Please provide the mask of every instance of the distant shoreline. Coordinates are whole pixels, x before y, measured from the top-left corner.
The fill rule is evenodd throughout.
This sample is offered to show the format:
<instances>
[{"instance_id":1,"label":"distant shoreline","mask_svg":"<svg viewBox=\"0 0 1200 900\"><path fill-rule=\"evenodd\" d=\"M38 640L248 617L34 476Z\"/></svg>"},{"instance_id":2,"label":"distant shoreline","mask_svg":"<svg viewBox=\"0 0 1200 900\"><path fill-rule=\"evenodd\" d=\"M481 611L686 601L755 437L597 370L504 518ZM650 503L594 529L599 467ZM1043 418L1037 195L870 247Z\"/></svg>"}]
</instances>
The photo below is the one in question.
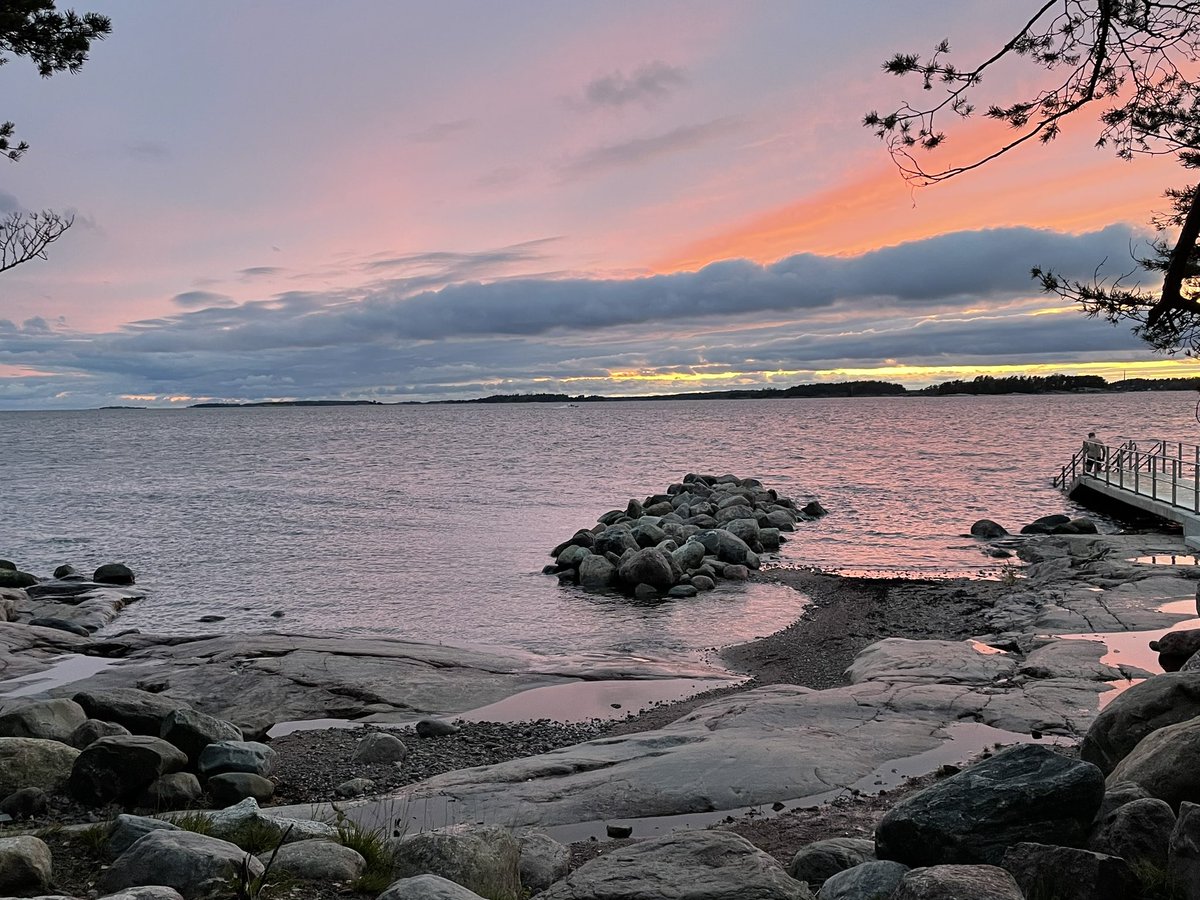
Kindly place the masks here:
<instances>
[{"instance_id":1,"label":"distant shoreline","mask_svg":"<svg viewBox=\"0 0 1200 900\"><path fill-rule=\"evenodd\" d=\"M1200 378L1126 379L1110 382L1100 376L977 376L971 381L954 380L911 390L900 384L873 380L795 385L787 388L742 389L631 396L575 395L556 393L497 394L479 398L424 401L326 400L284 400L243 402L208 402L193 404L187 408L225 408L432 405L549 403L577 405L584 403L695 400L737 400L878 397L979 396L1141 392L1154 391L1200 391Z\"/></svg>"}]
</instances>

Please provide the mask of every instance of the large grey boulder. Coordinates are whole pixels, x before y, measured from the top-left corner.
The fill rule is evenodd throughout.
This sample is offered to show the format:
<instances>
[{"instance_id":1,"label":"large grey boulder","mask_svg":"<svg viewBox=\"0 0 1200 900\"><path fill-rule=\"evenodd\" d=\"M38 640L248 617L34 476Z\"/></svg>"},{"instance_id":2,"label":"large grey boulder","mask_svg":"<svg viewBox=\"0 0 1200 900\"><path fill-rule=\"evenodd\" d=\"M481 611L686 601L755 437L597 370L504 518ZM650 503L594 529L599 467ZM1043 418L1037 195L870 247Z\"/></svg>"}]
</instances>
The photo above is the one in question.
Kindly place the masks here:
<instances>
[{"instance_id":1,"label":"large grey boulder","mask_svg":"<svg viewBox=\"0 0 1200 900\"><path fill-rule=\"evenodd\" d=\"M931 867L915 869L906 874L889 900L1026 900L1025 896L1011 875L1002 868L988 865L938 865Z\"/></svg>"},{"instance_id":2,"label":"large grey boulder","mask_svg":"<svg viewBox=\"0 0 1200 900\"><path fill-rule=\"evenodd\" d=\"M148 809L160 811L185 809L195 804L203 796L204 791L197 777L190 772L173 772L160 777L147 786L138 799L139 805Z\"/></svg>"},{"instance_id":3,"label":"large grey boulder","mask_svg":"<svg viewBox=\"0 0 1200 900\"><path fill-rule=\"evenodd\" d=\"M132 733L156 737L160 735L163 721L170 712L187 705L179 701L157 694L132 688L116 688L111 690L79 692L71 698L84 709L88 717L121 724Z\"/></svg>"},{"instance_id":4,"label":"large grey boulder","mask_svg":"<svg viewBox=\"0 0 1200 900\"><path fill-rule=\"evenodd\" d=\"M1167 862L1167 850L1177 819L1168 803L1155 798L1133 800L1120 806L1098 820L1088 841L1088 848L1094 851L1123 858L1132 866L1149 865L1163 870Z\"/></svg>"},{"instance_id":5,"label":"large grey boulder","mask_svg":"<svg viewBox=\"0 0 1200 900\"><path fill-rule=\"evenodd\" d=\"M113 859L117 858L147 834L153 831L180 831L179 827L163 819L125 814L119 814L109 830L106 848L108 855Z\"/></svg>"},{"instance_id":6,"label":"large grey boulder","mask_svg":"<svg viewBox=\"0 0 1200 900\"><path fill-rule=\"evenodd\" d=\"M196 766L202 752L208 745L222 741L241 741L243 737L241 729L232 723L189 708L179 708L171 711L163 718L158 736L175 746L185 753L191 766Z\"/></svg>"},{"instance_id":7,"label":"large grey boulder","mask_svg":"<svg viewBox=\"0 0 1200 900\"><path fill-rule=\"evenodd\" d=\"M201 751L197 767L201 776L205 778L228 772L247 772L265 777L272 773L277 755L275 750L263 743L250 741L227 740L210 744Z\"/></svg>"},{"instance_id":8,"label":"large grey boulder","mask_svg":"<svg viewBox=\"0 0 1200 900\"><path fill-rule=\"evenodd\" d=\"M742 540L729 532L722 529L710 529L697 534L694 539L703 545L707 554L715 556L722 562L737 565L746 565L750 567L750 560L756 559L750 547Z\"/></svg>"},{"instance_id":9,"label":"large grey boulder","mask_svg":"<svg viewBox=\"0 0 1200 900\"><path fill-rule=\"evenodd\" d=\"M666 554L655 547L648 547L637 551L622 561L618 569L619 579L627 585L646 584L663 591L668 590L674 583L674 576L671 564Z\"/></svg>"},{"instance_id":10,"label":"large grey boulder","mask_svg":"<svg viewBox=\"0 0 1200 900\"><path fill-rule=\"evenodd\" d=\"M896 861L869 861L834 874L825 881L818 894L818 900L889 900L910 868Z\"/></svg>"},{"instance_id":11,"label":"large grey boulder","mask_svg":"<svg viewBox=\"0 0 1200 900\"><path fill-rule=\"evenodd\" d=\"M981 519L973 523L970 529L970 535L985 539L993 539L1007 536L1009 533L1005 528L992 520L986 519Z\"/></svg>"},{"instance_id":12,"label":"large grey boulder","mask_svg":"<svg viewBox=\"0 0 1200 900\"><path fill-rule=\"evenodd\" d=\"M8 892L17 891L44 890L50 885L52 873L52 860L49 847L37 837L23 835L15 837L0 838L0 891Z\"/></svg>"},{"instance_id":13,"label":"large grey boulder","mask_svg":"<svg viewBox=\"0 0 1200 900\"><path fill-rule=\"evenodd\" d=\"M1046 896L1061 900L1127 900L1138 895L1141 885L1125 859L1081 849L1037 843L1019 843L1009 848L1003 859L1003 868L1010 872L1026 896Z\"/></svg>"},{"instance_id":14,"label":"large grey boulder","mask_svg":"<svg viewBox=\"0 0 1200 900\"><path fill-rule=\"evenodd\" d=\"M478 893L518 896L522 892L519 871L520 849L518 842L507 829L494 826L456 825L405 836L394 844L394 864L396 874L402 877L424 874L438 875Z\"/></svg>"},{"instance_id":15,"label":"large grey boulder","mask_svg":"<svg viewBox=\"0 0 1200 900\"><path fill-rule=\"evenodd\" d=\"M1180 806L1178 818L1170 839L1167 871L1168 881L1182 897L1192 900L1200 896L1200 805L1184 801Z\"/></svg>"},{"instance_id":16,"label":"large grey boulder","mask_svg":"<svg viewBox=\"0 0 1200 900\"><path fill-rule=\"evenodd\" d=\"M262 810L254 798L248 798L235 805L208 814L211 832L214 836L232 840L237 836L250 831L267 836L270 841L289 843L312 839L333 840L337 835L337 828L322 821L271 814Z\"/></svg>"},{"instance_id":17,"label":"large grey boulder","mask_svg":"<svg viewBox=\"0 0 1200 900\"><path fill-rule=\"evenodd\" d=\"M269 779L250 773L232 772L214 776L207 781L205 786L214 806L218 808L224 808L238 803L251 797L261 804L273 799L275 784Z\"/></svg>"},{"instance_id":18,"label":"large grey boulder","mask_svg":"<svg viewBox=\"0 0 1200 900\"><path fill-rule=\"evenodd\" d=\"M523 833L518 836L519 852L519 872L521 884L524 889L533 893L539 893L568 875L570 860L570 851L567 846L540 832L533 831Z\"/></svg>"},{"instance_id":19,"label":"large grey boulder","mask_svg":"<svg viewBox=\"0 0 1200 900\"><path fill-rule=\"evenodd\" d=\"M384 764L400 762L407 756L407 749L401 740L394 735L383 732L372 732L363 737L358 743L352 757L353 761L371 764Z\"/></svg>"},{"instance_id":20,"label":"large grey boulder","mask_svg":"<svg viewBox=\"0 0 1200 900\"><path fill-rule=\"evenodd\" d=\"M1140 785L1152 796L1164 800L1176 809L1182 801L1200 802L1200 768L1194 764L1200 753L1200 719L1194 719L1161 728L1147 735L1114 769L1108 779L1113 782L1132 781Z\"/></svg>"},{"instance_id":21,"label":"large grey boulder","mask_svg":"<svg viewBox=\"0 0 1200 900\"><path fill-rule=\"evenodd\" d=\"M187 758L181 750L158 738L141 735L131 735L101 738L80 751L72 769L67 788L72 797L88 805L100 805L113 801L132 804L147 787L161 776L182 770L187 765Z\"/></svg>"},{"instance_id":22,"label":"large grey boulder","mask_svg":"<svg viewBox=\"0 0 1200 900\"><path fill-rule=\"evenodd\" d=\"M913 867L955 863L999 863L1009 845L1028 841L1081 844L1105 794L1102 773L1092 764L1064 757L1042 746L1029 744L1013 747L902 800L885 815L876 828L876 853L879 858L897 860Z\"/></svg>"},{"instance_id":23,"label":"large grey boulder","mask_svg":"<svg viewBox=\"0 0 1200 900\"><path fill-rule=\"evenodd\" d=\"M611 587L617 582L617 568L606 557L593 554L583 559L578 570L580 586L589 591L601 591Z\"/></svg>"},{"instance_id":24,"label":"large grey boulder","mask_svg":"<svg viewBox=\"0 0 1200 900\"><path fill-rule=\"evenodd\" d=\"M0 737L24 737L51 740L69 744L73 731L87 719L86 714L78 704L70 700L61 698L48 700L30 701L0 713Z\"/></svg>"},{"instance_id":25,"label":"large grey boulder","mask_svg":"<svg viewBox=\"0 0 1200 900\"><path fill-rule=\"evenodd\" d=\"M276 875L323 883L335 882L342 883L351 882L360 877L366 871L366 863L361 854L351 848L331 841L317 840L305 840L284 845L275 854L271 872ZM266 852L258 857L264 864L271 860L272 852Z\"/></svg>"},{"instance_id":26,"label":"large grey boulder","mask_svg":"<svg viewBox=\"0 0 1200 900\"><path fill-rule=\"evenodd\" d=\"M753 518L742 518L727 522L724 526L725 530L742 540L751 550L757 552L762 550L761 531L758 521Z\"/></svg>"},{"instance_id":27,"label":"large grey boulder","mask_svg":"<svg viewBox=\"0 0 1200 900\"><path fill-rule=\"evenodd\" d=\"M66 784L79 751L60 742L33 738L0 737L0 796L6 796L24 787L36 787L48 792L60 791Z\"/></svg>"},{"instance_id":28,"label":"large grey boulder","mask_svg":"<svg viewBox=\"0 0 1200 900\"><path fill-rule=\"evenodd\" d=\"M105 737L132 734L129 730L119 724L91 718L87 719L74 730L66 742L77 749L81 750L100 738Z\"/></svg>"},{"instance_id":29,"label":"large grey boulder","mask_svg":"<svg viewBox=\"0 0 1200 900\"><path fill-rule=\"evenodd\" d=\"M403 878L393 882L376 900L484 900L479 895L454 882L436 875L424 874L418 876Z\"/></svg>"},{"instance_id":30,"label":"large grey boulder","mask_svg":"<svg viewBox=\"0 0 1200 900\"><path fill-rule=\"evenodd\" d=\"M152 885L132 888L115 893L105 895L98 900L184 900L183 896L177 891L172 888L161 886Z\"/></svg>"},{"instance_id":31,"label":"large grey boulder","mask_svg":"<svg viewBox=\"0 0 1200 900\"><path fill-rule=\"evenodd\" d=\"M775 860L738 835L718 830L676 833L628 845L586 863L539 895L544 900L627 900L635 897L639 900L673 900L685 895L691 900L812 900L813 895L804 884L790 877Z\"/></svg>"},{"instance_id":32,"label":"large grey boulder","mask_svg":"<svg viewBox=\"0 0 1200 900\"><path fill-rule=\"evenodd\" d=\"M797 880L806 882L811 890L816 891L821 888L826 879L837 873L876 859L874 840L867 838L840 837L818 841L802 847L794 856L788 868L789 875Z\"/></svg>"},{"instance_id":33,"label":"large grey boulder","mask_svg":"<svg viewBox=\"0 0 1200 900\"><path fill-rule=\"evenodd\" d=\"M1110 778L1106 782L1106 789L1104 799L1097 814L1096 823L1104 821L1113 812L1121 806L1139 799L1152 799L1151 795L1140 785L1133 782L1114 782Z\"/></svg>"},{"instance_id":34,"label":"large grey boulder","mask_svg":"<svg viewBox=\"0 0 1200 900\"><path fill-rule=\"evenodd\" d=\"M689 540L671 553L682 570L686 571L699 567L703 562L705 551L704 545L694 540Z\"/></svg>"},{"instance_id":35,"label":"large grey boulder","mask_svg":"<svg viewBox=\"0 0 1200 900\"><path fill-rule=\"evenodd\" d=\"M1080 747L1080 757L1096 765L1107 775L1152 731L1200 716L1200 672L1182 672L1162 674L1142 681L1125 690L1103 709L1098 714L1089 728Z\"/></svg>"},{"instance_id":36,"label":"large grey boulder","mask_svg":"<svg viewBox=\"0 0 1200 900\"><path fill-rule=\"evenodd\" d=\"M593 547L593 554L604 554L610 552L620 555L627 550L638 550L637 541L633 536L629 527L625 525L611 525L596 535Z\"/></svg>"},{"instance_id":37,"label":"large grey boulder","mask_svg":"<svg viewBox=\"0 0 1200 900\"><path fill-rule=\"evenodd\" d=\"M231 886L245 862L252 877L262 876L264 867L256 858L250 857L234 844L216 838L185 831L158 830L144 835L126 851L100 876L99 887L107 892L145 885L160 885L174 888L187 900L222 900L229 897Z\"/></svg>"}]
</instances>

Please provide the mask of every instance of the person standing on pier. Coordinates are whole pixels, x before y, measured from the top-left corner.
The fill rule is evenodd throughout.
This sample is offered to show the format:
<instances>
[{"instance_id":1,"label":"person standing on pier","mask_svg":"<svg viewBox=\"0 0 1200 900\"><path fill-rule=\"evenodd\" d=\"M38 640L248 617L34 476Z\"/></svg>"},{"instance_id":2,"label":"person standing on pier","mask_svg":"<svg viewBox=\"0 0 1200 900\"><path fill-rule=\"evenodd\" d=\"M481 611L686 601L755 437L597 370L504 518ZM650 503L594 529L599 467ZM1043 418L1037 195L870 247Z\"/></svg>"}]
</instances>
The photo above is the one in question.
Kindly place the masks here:
<instances>
[{"instance_id":1,"label":"person standing on pier","mask_svg":"<svg viewBox=\"0 0 1200 900\"><path fill-rule=\"evenodd\" d=\"M1084 458L1084 474L1098 475L1102 469L1105 453L1105 447L1096 437L1095 431L1089 433L1083 444Z\"/></svg>"}]
</instances>

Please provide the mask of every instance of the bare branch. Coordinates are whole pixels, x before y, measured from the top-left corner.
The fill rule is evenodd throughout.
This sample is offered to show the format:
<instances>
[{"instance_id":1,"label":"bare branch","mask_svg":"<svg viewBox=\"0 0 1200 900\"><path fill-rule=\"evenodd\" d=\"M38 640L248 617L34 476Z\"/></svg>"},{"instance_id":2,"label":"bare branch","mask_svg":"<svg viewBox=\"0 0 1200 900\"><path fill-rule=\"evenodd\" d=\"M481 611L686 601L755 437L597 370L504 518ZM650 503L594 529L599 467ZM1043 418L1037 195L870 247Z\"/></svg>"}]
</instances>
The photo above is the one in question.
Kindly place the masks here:
<instances>
[{"instance_id":1,"label":"bare branch","mask_svg":"<svg viewBox=\"0 0 1200 900\"><path fill-rule=\"evenodd\" d=\"M46 248L61 237L73 224L75 217L48 210L32 213L14 212L0 220L0 273L36 258L46 259Z\"/></svg>"}]
</instances>

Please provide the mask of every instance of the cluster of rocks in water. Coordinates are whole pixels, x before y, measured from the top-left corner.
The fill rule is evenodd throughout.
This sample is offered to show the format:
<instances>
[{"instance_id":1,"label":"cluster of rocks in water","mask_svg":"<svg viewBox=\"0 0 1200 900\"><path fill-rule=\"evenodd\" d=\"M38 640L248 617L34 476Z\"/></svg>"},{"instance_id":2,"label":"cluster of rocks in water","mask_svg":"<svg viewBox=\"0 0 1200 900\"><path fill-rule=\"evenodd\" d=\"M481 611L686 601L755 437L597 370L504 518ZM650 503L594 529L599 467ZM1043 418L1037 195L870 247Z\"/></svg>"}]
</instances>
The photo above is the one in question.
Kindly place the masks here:
<instances>
[{"instance_id":1,"label":"cluster of rocks in water","mask_svg":"<svg viewBox=\"0 0 1200 900\"><path fill-rule=\"evenodd\" d=\"M44 579L20 569L10 560L0 559L0 621L20 621L31 626L51 628L86 637L110 622L126 604L143 598L144 594L132 588L135 583L134 572L123 563L107 563L96 568L90 578L70 564L59 565L54 571L52 578ZM30 608L20 610L11 596L14 591L31 602Z\"/></svg>"},{"instance_id":2,"label":"cluster of rocks in water","mask_svg":"<svg viewBox=\"0 0 1200 900\"><path fill-rule=\"evenodd\" d=\"M821 517L826 511L815 498L801 506L753 478L688 474L680 482L669 485L664 493L630 500L626 507L603 513L594 527L581 529L550 552L556 561L544 570L588 591L622 590L642 600L659 597L689 597L714 588L718 579L747 580L750 571L761 567L760 554L776 552L797 523Z\"/></svg>"}]
</instances>

